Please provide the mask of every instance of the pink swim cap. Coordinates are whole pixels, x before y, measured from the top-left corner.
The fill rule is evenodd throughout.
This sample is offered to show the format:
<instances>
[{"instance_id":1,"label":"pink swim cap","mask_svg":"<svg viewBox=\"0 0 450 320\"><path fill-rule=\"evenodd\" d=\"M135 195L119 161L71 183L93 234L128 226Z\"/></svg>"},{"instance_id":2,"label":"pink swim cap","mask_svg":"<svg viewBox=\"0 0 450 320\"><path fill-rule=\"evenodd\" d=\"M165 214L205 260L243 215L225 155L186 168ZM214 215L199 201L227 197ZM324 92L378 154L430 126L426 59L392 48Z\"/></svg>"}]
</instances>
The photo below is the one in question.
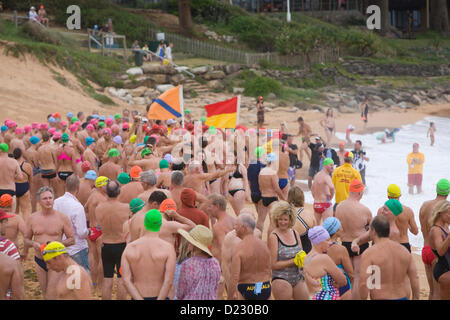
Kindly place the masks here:
<instances>
[{"instance_id":1,"label":"pink swim cap","mask_svg":"<svg viewBox=\"0 0 450 320\"><path fill-rule=\"evenodd\" d=\"M56 132L57 131L56 128L50 128L48 131L49 134L54 135Z\"/></svg>"},{"instance_id":2,"label":"pink swim cap","mask_svg":"<svg viewBox=\"0 0 450 320\"><path fill-rule=\"evenodd\" d=\"M112 118L107 118L105 121L106 125L110 126L111 125L115 122L114 121Z\"/></svg>"},{"instance_id":3,"label":"pink swim cap","mask_svg":"<svg viewBox=\"0 0 450 320\"><path fill-rule=\"evenodd\" d=\"M74 124L71 124L69 128L70 132L76 132L78 130L78 126Z\"/></svg>"},{"instance_id":4,"label":"pink swim cap","mask_svg":"<svg viewBox=\"0 0 450 320\"><path fill-rule=\"evenodd\" d=\"M67 126L67 122L65 121L61 121L60 124L62 127Z\"/></svg>"},{"instance_id":5,"label":"pink swim cap","mask_svg":"<svg viewBox=\"0 0 450 320\"><path fill-rule=\"evenodd\" d=\"M35 129L39 128L39 123L37 122L33 122L31 126L33 128L31 129Z\"/></svg>"},{"instance_id":6,"label":"pink swim cap","mask_svg":"<svg viewBox=\"0 0 450 320\"><path fill-rule=\"evenodd\" d=\"M17 127L19 128L16 128L15 132L16 134L20 134L24 133L24 132L23 128Z\"/></svg>"},{"instance_id":7,"label":"pink swim cap","mask_svg":"<svg viewBox=\"0 0 450 320\"><path fill-rule=\"evenodd\" d=\"M129 129L129 127L130 127L128 122L126 122L122 124L122 129Z\"/></svg>"},{"instance_id":8,"label":"pink swim cap","mask_svg":"<svg viewBox=\"0 0 450 320\"><path fill-rule=\"evenodd\" d=\"M104 131L105 134L112 135L112 132L110 128L105 128Z\"/></svg>"},{"instance_id":9,"label":"pink swim cap","mask_svg":"<svg viewBox=\"0 0 450 320\"><path fill-rule=\"evenodd\" d=\"M154 134L153 134L151 135L150 136L150 137L154 137L156 140L157 143L159 140L159 136L158 136Z\"/></svg>"},{"instance_id":10,"label":"pink swim cap","mask_svg":"<svg viewBox=\"0 0 450 320\"><path fill-rule=\"evenodd\" d=\"M25 125L27 126L24 126L24 132L27 133L31 131L32 129L33 128L29 125Z\"/></svg>"},{"instance_id":11,"label":"pink swim cap","mask_svg":"<svg viewBox=\"0 0 450 320\"><path fill-rule=\"evenodd\" d=\"M12 128L17 126L17 123L14 121L11 120L6 123L5 121L5 123L8 128Z\"/></svg>"},{"instance_id":12,"label":"pink swim cap","mask_svg":"<svg viewBox=\"0 0 450 320\"><path fill-rule=\"evenodd\" d=\"M95 130L94 126L92 124L88 124L86 127L86 130L93 131Z\"/></svg>"},{"instance_id":13,"label":"pink swim cap","mask_svg":"<svg viewBox=\"0 0 450 320\"><path fill-rule=\"evenodd\" d=\"M111 127L111 130L119 130L119 125L115 124L114 123Z\"/></svg>"},{"instance_id":14,"label":"pink swim cap","mask_svg":"<svg viewBox=\"0 0 450 320\"><path fill-rule=\"evenodd\" d=\"M42 130L48 130L48 124L46 123L41 123L39 129Z\"/></svg>"},{"instance_id":15,"label":"pink swim cap","mask_svg":"<svg viewBox=\"0 0 450 320\"><path fill-rule=\"evenodd\" d=\"M59 139L63 136L62 135L60 132L56 132L53 134L53 138L54 140Z\"/></svg>"}]
</instances>

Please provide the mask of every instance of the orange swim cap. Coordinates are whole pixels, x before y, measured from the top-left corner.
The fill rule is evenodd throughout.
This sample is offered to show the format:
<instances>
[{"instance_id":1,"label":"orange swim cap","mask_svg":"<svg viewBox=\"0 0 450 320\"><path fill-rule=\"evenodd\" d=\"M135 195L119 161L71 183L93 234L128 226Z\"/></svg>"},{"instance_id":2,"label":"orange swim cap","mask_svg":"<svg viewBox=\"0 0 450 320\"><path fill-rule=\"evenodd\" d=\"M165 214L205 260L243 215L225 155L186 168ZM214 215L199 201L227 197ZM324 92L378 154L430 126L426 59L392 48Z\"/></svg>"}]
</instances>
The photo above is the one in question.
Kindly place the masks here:
<instances>
[{"instance_id":1,"label":"orange swim cap","mask_svg":"<svg viewBox=\"0 0 450 320\"><path fill-rule=\"evenodd\" d=\"M8 194L3 194L0 198L0 207L10 207L12 205L13 201L12 196Z\"/></svg>"},{"instance_id":2,"label":"orange swim cap","mask_svg":"<svg viewBox=\"0 0 450 320\"><path fill-rule=\"evenodd\" d=\"M160 212L164 212L170 210L175 210L176 212L177 208L176 203L171 199L165 199L161 204L159 210Z\"/></svg>"},{"instance_id":3,"label":"orange swim cap","mask_svg":"<svg viewBox=\"0 0 450 320\"><path fill-rule=\"evenodd\" d=\"M352 192L362 192L364 190L364 186L361 180L355 179L356 180L352 180L349 187L349 191Z\"/></svg>"},{"instance_id":4,"label":"orange swim cap","mask_svg":"<svg viewBox=\"0 0 450 320\"><path fill-rule=\"evenodd\" d=\"M139 177L141 172L142 172L142 169L138 166L133 166L130 171L130 177L133 178L137 178Z\"/></svg>"}]
</instances>

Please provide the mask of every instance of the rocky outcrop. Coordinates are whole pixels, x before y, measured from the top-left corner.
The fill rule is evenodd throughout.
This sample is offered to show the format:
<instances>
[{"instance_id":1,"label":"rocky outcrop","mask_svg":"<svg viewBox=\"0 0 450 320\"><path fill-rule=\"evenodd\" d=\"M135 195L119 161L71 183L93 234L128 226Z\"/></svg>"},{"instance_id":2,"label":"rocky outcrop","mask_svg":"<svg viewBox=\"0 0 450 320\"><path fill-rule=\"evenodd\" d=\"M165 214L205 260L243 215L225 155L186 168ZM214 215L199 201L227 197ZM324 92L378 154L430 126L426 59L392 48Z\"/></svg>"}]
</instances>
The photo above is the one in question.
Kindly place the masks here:
<instances>
[{"instance_id":1,"label":"rocky outcrop","mask_svg":"<svg viewBox=\"0 0 450 320\"><path fill-rule=\"evenodd\" d=\"M342 63L342 67L348 72L360 75L381 76L404 76L427 77L433 77L450 75L450 64L444 65L425 65L403 64L376 64L361 60L350 60Z\"/></svg>"}]
</instances>

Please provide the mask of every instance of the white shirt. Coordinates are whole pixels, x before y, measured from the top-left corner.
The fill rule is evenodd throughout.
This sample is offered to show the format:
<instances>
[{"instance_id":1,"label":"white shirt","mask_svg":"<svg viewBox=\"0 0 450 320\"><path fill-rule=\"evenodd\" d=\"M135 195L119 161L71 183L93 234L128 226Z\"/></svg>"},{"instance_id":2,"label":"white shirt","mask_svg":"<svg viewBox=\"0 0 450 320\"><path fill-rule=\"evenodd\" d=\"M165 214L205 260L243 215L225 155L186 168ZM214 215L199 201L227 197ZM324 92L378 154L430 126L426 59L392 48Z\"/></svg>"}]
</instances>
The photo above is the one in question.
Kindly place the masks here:
<instances>
[{"instance_id":1,"label":"white shirt","mask_svg":"<svg viewBox=\"0 0 450 320\"><path fill-rule=\"evenodd\" d=\"M169 46L170 47L167 47L165 51L165 55L167 59L172 60L172 55L171 50L173 49Z\"/></svg>"},{"instance_id":2,"label":"white shirt","mask_svg":"<svg viewBox=\"0 0 450 320\"><path fill-rule=\"evenodd\" d=\"M39 21L40 18L39 17L37 13L35 12L37 11L34 11L30 10L29 13L29 18L30 20L34 20Z\"/></svg>"},{"instance_id":3,"label":"white shirt","mask_svg":"<svg viewBox=\"0 0 450 320\"><path fill-rule=\"evenodd\" d=\"M86 217L85 213L84 208L77 198L67 191L62 197L58 198L54 201L54 209L67 215L68 216L73 228L75 236L75 244L71 246L67 247L67 251L70 256L75 254L88 247L88 244L86 239L89 233L89 229L87 228ZM63 240L66 238L63 236Z\"/></svg>"}]
</instances>

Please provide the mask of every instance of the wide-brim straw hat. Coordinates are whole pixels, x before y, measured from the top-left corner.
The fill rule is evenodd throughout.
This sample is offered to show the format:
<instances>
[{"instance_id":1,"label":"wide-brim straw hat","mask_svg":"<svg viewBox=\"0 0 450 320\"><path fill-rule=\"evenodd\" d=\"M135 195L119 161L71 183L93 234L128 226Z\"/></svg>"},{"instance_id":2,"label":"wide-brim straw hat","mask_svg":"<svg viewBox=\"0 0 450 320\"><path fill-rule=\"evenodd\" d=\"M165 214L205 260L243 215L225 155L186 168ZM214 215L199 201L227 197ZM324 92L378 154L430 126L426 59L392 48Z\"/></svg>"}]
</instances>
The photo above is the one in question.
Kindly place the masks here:
<instances>
[{"instance_id":1,"label":"wide-brim straw hat","mask_svg":"<svg viewBox=\"0 0 450 320\"><path fill-rule=\"evenodd\" d=\"M189 232L182 229L178 229L178 233L182 235L189 242L196 247L207 253L208 255L213 256L208 247L211 245L213 239L213 235L210 229L202 225L198 225Z\"/></svg>"}]
</instances>

